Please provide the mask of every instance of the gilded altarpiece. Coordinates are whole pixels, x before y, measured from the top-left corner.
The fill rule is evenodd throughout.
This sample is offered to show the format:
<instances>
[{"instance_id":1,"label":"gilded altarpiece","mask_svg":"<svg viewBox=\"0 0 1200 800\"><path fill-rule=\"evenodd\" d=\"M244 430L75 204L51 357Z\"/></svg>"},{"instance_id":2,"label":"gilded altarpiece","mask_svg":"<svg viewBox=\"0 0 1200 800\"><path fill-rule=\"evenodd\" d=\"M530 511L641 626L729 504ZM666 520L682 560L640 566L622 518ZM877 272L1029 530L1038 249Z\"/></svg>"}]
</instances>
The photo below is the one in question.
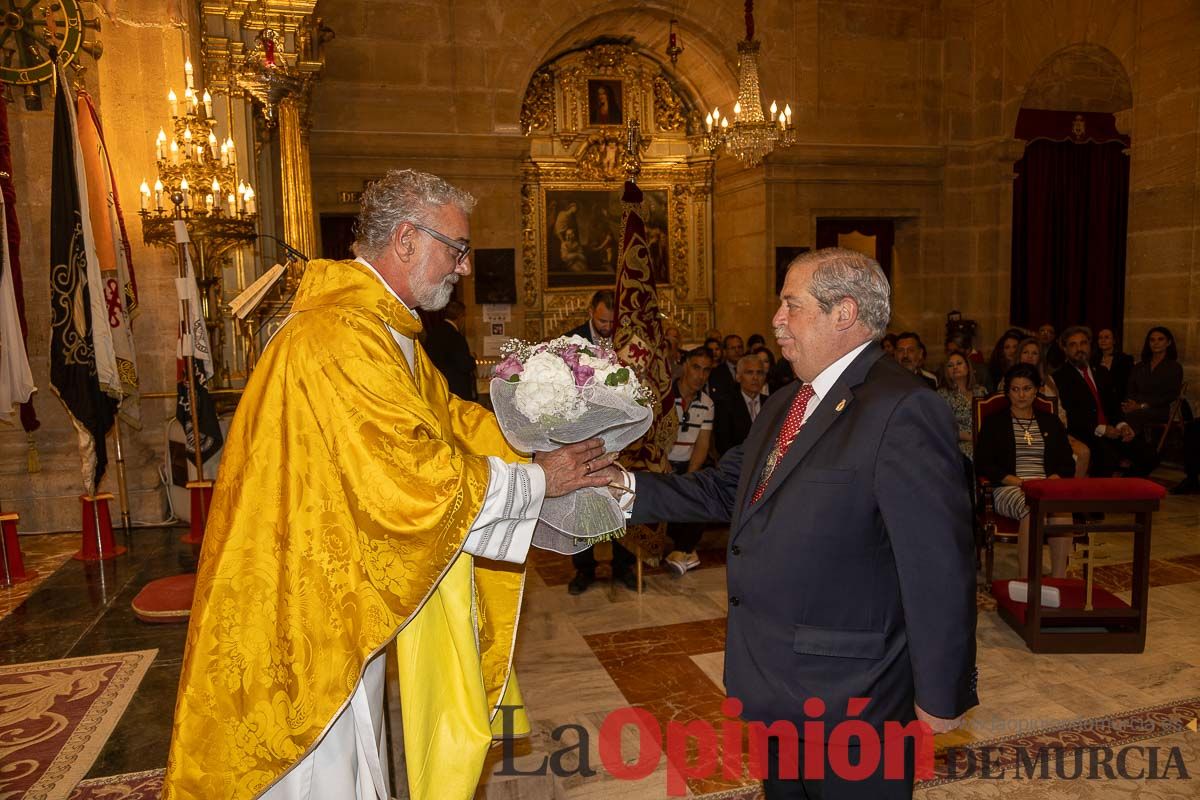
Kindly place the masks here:
<instances>
[{"instance_id":1,"label":"gilded altarpiece","mask_svg":"<svg viewBox=\"0 0 1200 800\"><path fill-rule=\"evenodd\" d=\"M658 284L660 309L680 328L685 341L697 339L712 325L712 157L694 154L692 142L703 122L691 92L659 63L623 44L603 44L561 56L539 69L530 80L523 103L521 123L531 141L531 154L522 171L522 297L526 309L525 337L533 340L554 336L580 324L594 291L615 285L615 243L620 241L620 202L631 120L638 121L640 140L636 146L641 169L637 182L648 197L643 209Z\"/></svg>"}]
</instances>

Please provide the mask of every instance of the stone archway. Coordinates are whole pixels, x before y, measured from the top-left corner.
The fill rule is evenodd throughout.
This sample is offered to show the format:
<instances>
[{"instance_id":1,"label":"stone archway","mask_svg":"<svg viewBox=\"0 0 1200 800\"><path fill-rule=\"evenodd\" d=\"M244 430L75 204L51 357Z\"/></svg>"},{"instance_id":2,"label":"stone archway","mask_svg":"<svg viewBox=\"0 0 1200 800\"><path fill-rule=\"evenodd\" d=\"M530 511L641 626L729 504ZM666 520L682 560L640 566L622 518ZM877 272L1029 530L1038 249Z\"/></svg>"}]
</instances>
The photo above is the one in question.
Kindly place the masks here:
<instances>
[{"instance_id":1,"label":"stone archway","mask_svg":"<svg viewBox=\"0 0 1200 800\"><path fill-rule=\"evenodd\" d=\"M1089 43L1076 43L1063 48L1046 58L1033 73L1027 85L1021 107L1034 109L1117 113L1132 108L1133 102L1132 86L1127 72L1116 55L1103 46Z\"/></svg>"}]
</instances>

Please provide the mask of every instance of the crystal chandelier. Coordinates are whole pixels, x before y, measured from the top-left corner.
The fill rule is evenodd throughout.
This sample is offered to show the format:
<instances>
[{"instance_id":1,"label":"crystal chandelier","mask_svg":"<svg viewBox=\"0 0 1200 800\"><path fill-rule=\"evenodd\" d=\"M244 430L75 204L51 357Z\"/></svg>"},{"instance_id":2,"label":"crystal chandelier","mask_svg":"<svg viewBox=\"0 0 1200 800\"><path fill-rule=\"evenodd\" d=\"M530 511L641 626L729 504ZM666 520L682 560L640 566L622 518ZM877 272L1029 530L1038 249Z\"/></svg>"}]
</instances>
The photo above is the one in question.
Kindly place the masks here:
<instances>
[{"instance_id":1,"label":"crystal chandelier","mask_svg":"<svg viewBox=\"0 0 1200 800\"><path fill-rule=\"evenodd\" d=\"M738 43L738 97L734 104L732 120L715 108L705 118L706 131L702 138L702 145L710 154L722 150L736 157L749 167L757 167L774 148L792 146L797 141L789 103L781 111L774 100L770 103L769 114L765 113L759 83L758 57L760 42L754 39L753 1L745 0L746 39Z\"/></svg>"}]
</instances>

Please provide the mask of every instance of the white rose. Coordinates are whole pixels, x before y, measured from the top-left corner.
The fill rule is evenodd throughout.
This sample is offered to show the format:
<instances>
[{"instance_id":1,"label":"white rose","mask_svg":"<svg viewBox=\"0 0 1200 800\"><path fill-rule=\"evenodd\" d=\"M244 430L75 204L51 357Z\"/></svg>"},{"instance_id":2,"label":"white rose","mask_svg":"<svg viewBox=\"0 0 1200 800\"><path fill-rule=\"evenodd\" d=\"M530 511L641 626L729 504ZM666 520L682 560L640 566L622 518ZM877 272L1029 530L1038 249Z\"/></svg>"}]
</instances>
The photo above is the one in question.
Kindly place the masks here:
<instances>
[{"instance_id":1,"label":"white rose","mask_svg":"<svg viewBox=\"0 0 1200 800\"><path fill-rule=\"evenodd\" d=\"M572 372L559 356L549 352L542 352L534 355L526 361L514 394L514 402L518 410L530 421L539 422L546 420L570 421L581 417L586 408L575 386Z\"/></svg>"}]
</instances>

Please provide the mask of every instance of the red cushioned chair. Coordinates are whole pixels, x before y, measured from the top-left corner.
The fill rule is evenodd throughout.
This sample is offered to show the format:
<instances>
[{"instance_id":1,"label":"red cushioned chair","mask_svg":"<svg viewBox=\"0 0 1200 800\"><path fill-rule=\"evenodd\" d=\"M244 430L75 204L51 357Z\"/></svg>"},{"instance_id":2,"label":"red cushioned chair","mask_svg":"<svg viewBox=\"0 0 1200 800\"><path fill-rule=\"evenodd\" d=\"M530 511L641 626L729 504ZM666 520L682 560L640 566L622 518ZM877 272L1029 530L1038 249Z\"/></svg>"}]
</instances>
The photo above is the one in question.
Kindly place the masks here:
<instances>
[{"instance_id":1,"label":"red cushioned chair","mask_svg":"<svg viewBox=\"0 0 1200 800\"><path fill-rule=\"evenodd\" d=\"M994 487L986 477L976 475L975 529L976 533L977 561L982 561L986 587L993 585L994 547L997 542L1004 544L1016 544L1020 522L995 514L992 497ZM973 399L972 436L974 446L978 449L978 439L983 420L994 414L1008 411L1010 404L1006 394L1000 391L984 398ZM1035 409L1044 413L1058 414L1057 398L1049 398L1039 395L1035 400ZM1041 563L1040 558L1029 563Z\"/></svg>"},{"instance_id":2,"label":"red cushioned chair","mask_svg":"<svg viewBox=\"0 0 1200 800\"><path fill-rule=\"evenodd\" d=\"M1133 534L1134 539L1131 589L1129 603L1093 583L1094 572L1088 572L1084 581L1043 579L1038 569L1031 569L1028 584L1028 604L1012 601L1006 581L995 581L992 588L1000 616L1021 635L1033 653L1140 653L1144 651L1148 604L1151 520L1166 492L1159 484L1139 478L1069 478L1025 482L1025 495L1030 508L1029 564L1036 564L1045 536L1068 532ZM1133 522L1087 520L1066 525L1046 524L1047 516L1071 512L1086 514L1133 514ZM1059 608L1041 608L1041 585L1058 586L1062 600Z\"/></svg>"}]
</instances>

